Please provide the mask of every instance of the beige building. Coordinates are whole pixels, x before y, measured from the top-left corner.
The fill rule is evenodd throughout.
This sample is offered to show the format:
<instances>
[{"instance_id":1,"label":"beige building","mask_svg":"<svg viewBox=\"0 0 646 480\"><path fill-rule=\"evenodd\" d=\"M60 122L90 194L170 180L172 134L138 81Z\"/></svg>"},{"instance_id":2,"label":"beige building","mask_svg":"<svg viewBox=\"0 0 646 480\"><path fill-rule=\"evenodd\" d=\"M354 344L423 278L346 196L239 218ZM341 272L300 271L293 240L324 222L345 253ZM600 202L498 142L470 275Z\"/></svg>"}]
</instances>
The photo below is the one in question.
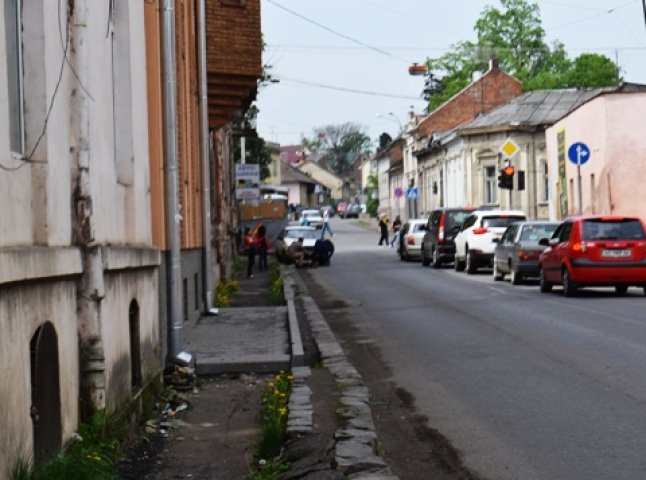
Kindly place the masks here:
<instances>
[{"instance_id":1,"label":"beige building","mask_svg":"<svg viewBox=\"0 0 646 480\"><path fill-rule=\"evenodd\" d=\"M546 130L547 154L549 161L551 204L550 216L556 220L581 212L585 214L605 214L636 215L646 220L646 190L643 185L646 174L646 136L643 125L646 114L646 86L627 85L615 90L605 90L564 117ZM568 158L568 150L575 143L580 143L588 147L590 155L580 167L580 183L576 164ZM582 203L579 205L579 188Z\"/></svg>"},{"instance_id":2,"label":"beige building","mask_svg":"<svg viewBox=\"0 0 646 480\"><path fill-rule=\"evenodd\" d=\"M348 193L345 189L345 183L342 178L341 178L326 168L315 162L309 160L294 166L299 170L299 171L311 177L317 183L329 190L330 198L336 201L348 200Z\"/></svg>"}]
</instances>

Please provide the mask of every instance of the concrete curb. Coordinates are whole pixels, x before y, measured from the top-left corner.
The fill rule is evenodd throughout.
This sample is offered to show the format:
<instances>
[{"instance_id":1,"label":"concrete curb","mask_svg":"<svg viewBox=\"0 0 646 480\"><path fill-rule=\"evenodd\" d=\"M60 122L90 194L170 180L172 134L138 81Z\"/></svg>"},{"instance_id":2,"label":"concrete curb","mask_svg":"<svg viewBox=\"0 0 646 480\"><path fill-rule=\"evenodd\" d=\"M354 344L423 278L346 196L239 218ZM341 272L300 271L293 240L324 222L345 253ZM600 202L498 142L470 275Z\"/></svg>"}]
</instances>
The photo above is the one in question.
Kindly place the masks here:
<instances>
[{"instance_id":1,"label":"concrete curb","mask_svg":"<svg viewBox=\"0 0 646 480\"><path fill-rule=\"evenodd\" d=\"M367 480L398 480L377 451L378 441L369 403L369 390L363 383L361 376L348 360L337 339L327 323L322 313L312 298L304 293L298 296L303 302L306 317L319 350L323 364L333 374L340 392L339 407L336 413L342 418L335 434L335 457L336 469L349 478ZM311 372L308 367L293 368L294 380L292 394L290 398L288 424L288 435L295 436L312 432L312 417L311 392L305 383ZM281 273L284 283L286 300L293 302L296 294L295 281L290 270L282 269ZM304 289L301 282L299 289Z\"/></svg>"}]
</instances>

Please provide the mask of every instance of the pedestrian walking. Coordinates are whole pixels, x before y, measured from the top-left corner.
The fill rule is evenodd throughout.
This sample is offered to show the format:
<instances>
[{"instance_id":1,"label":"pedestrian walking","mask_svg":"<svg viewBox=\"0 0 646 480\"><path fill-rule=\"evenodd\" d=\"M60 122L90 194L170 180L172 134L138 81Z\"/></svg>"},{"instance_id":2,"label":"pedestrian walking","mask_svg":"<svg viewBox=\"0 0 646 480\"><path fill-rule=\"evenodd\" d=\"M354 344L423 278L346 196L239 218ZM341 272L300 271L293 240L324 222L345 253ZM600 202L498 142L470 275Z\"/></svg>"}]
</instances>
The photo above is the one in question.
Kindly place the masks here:
<instances>
[{"instance_id":1,"label":"pedestrian walking","mask_svg":"<svg viewBox=\"0 0 646 480\"><path fill-rule=\"evenodd\" d=\"M379 228L380 238L377 246L382 246L386 247L389 243L388 232L389 229L388 226L389 221L385 213L382 213L379 219Z\"/></svg>"},{"instance_id":2,"label":"pedestrian walking","mask_svg":"<svg viewBox=\"0 0 646 480\"><path fill-rule=\"evenodd\" d=\"M262 223L257 226L255 235L256 245L258 252L258 270L261 271L268 269L267 255L270 243L266 236L266 227Z\"/></svg>"},{"instance_id":3,"label":"pedestrian walking","mask_svg":"<svg viewBox=\"0 0 646 480\"><path fill-rule=\"evenodd\" d=\"M329 224L330 216L329 211L327 208L323 210L322 221L323 219L323 225L321 233L321 239L323 239L326 231L329 231L330 235L330 236L334 236L333 232L330 227Z\"/></svg>"},{"instance_id":4,"label":"pedestrian walking","mask_svg":"<svg viewBox=\"0 0 646 480\"><path fill-rule=\"evenodd\" d=\"M392 224L392 228L393 234L392 240L390 242L390 247L393 248L396 241L398 240L399 236L399 232L401 228L402 223L400 217L400 215L397 215Z\"/></svg>"},{"instance_id":5,"label":"pedestrian walking","mask_svg":"<svg viewBox=\"0 0 646 480\"><path fill-rule=\"evenodd\" d=\"M248 259L247 270L247 278L253 278L253 267L255 262L256 248L256 240L249 227L245 227L245 235L244 239L245 251L247 255Z\"/></svg>"}]
</instances>

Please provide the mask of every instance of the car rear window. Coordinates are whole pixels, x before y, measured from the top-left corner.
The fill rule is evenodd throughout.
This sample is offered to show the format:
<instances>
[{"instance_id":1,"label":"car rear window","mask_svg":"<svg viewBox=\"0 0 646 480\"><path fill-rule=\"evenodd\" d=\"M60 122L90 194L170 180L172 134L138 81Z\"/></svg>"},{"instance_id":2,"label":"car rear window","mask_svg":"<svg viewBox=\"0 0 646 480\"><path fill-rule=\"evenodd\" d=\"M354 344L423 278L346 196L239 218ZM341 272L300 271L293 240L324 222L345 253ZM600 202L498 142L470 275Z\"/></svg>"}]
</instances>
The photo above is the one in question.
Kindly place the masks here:
<instances>
[{"instance_id":1,"label":"car rear window","mask_svg":"<svg viewBox=\"0 0 646 480\"><path fill-rule=\"evenodd\" d=\"M640 221L636 219L625 219L619 220L611 219L592 219L583 221L583 240L604 240L627 239L646 239L646 235Z\"/></svg>"},{"instance_id":2,"label":"car rear window","mask_svg":"<svg viewBox=\"0 0 646 480\"><path fill-rule=\"evenodd\" d=\"M285 233L285 238L292 238L299 239L297 238L313 239L320 238L320 233L315 230L311 230L290 230Z\"/></svg>"},{"instance_id":3,"label":"car rear window","mask_svg":"<svg viewBox=\"0 0 646 480\"><path fill-rule=\"evenodd\" d=\"M445 213L445 229L450 230L455 226L462 226L465 220L473 211L449 211Z\"/></svg>"},{"instance_id":4,"label":"car rear window","mask_svg":"<svg viewBox=\"0 0 646 480\"><path fill-rule=\"evenodd\" d=\"M518 221L523 221L527 218L520 216L487 216L482 218L482 226L486 228L505 228L511 224Z\"/></svg>"},{"instance_id":5,"label":"car rear window","mask_svg":"<svg viewBox=\"0 0 646 480\"><path fill-rule=\"evenodd\" d=\"M522 230L520 240L526 242L534 242L538 243L541 238L550 238L555 230L558 224L547 224L545 225L526 225L522 227Z\"/></svg>"},{"instance_id":6,"label":"car rear window","mask_svg":"<svg viewBox=\"0 0 646 480\"><path fill-rule=\"evenodd\" d=\"M415 224L414 223L412 232L419 232L424 230L425 224Z\"/></svg>"}]
</instances>

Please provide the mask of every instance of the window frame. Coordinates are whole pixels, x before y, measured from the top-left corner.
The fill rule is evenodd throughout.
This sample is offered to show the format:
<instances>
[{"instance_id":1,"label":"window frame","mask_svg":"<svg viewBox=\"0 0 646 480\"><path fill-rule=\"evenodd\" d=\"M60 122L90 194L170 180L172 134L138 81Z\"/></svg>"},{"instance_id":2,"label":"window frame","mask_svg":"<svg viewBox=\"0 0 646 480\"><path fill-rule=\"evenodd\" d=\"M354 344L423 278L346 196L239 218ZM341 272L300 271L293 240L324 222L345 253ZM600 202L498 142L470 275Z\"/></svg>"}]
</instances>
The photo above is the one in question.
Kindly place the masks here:
<instances>
[{"instance_id":1,"label":"window frame","mask_svg":"<svg viewBox=\"0 0 646 480\"><path fill-rule=\"evenodd\" d=\"M495 165L484 165L483 168L483 204L488 205L496 205L498 201L497 196L498 192L496 172L496 168Z\"/></svg>"},{"instance_id":2,"label":"window frame","mask_svg":"<svg viewBox=\"0 0 646 480\"><path fill-rule=\"evenodd\" d=\"M7 70L7 80L9 103L8 101L9 113L9 148L12 154L21 158L25 155L26 141L25 108L24 105L24 72L22 26L22 0L15 0L15 10L12 22L14 23L12 39L16 44L15 55L9 55L10 48L7 48L6 64ZM9 33L7 27L9 18L5 15L5 45L8 46L7 37ZM17 128L15 132L12 130L17 122ZM13 95L17 95L17 100L12 100ZM15 70L14 76L9 73Z\"/></svg>"}]
</instances>

